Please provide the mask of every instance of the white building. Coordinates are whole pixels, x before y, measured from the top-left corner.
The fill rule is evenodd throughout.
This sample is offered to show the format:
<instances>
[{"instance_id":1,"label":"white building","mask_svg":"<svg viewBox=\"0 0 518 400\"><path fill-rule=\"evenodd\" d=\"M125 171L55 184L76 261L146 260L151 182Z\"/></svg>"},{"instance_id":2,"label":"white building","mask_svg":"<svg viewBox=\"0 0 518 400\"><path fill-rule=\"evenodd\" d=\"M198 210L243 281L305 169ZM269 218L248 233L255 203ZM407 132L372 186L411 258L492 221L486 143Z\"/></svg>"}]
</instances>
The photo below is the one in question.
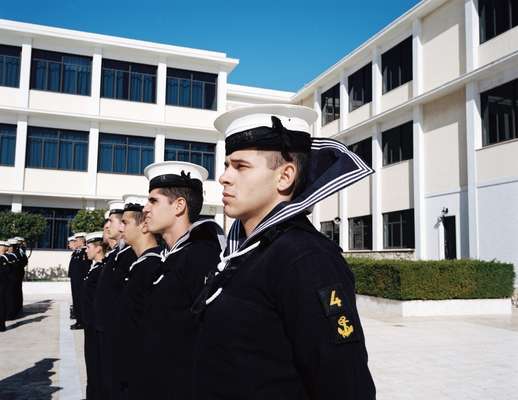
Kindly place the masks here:
<instances>
[{"instance_id":1,"label":"white building","mask_svg":"<svg viewBox=\"0 0 518 400\"><path fill-rule=\"evenodd\" d=\"M106 201L128 191L146 191L143 176L111 173L124 167L113 162L109 167L105 153L115 154L117 134L152 138L155 162L179 150L178 140L208 143L206 165L216 160L213 177L219 175L224 145L211 123L221 111L245 104L267 102L288 102L314 107L321 116L313 128L314 135L336 138L364 157L377 173L315 207L313 223L338 241L346 252L429 259L462 258L500 259L518 264L518 32L518 0L424 0L293 94L227 84L227 76L239 62L223 54L0 20L0 44L19 48L20 76L17 87L8 89L0 76L0 122L16 126L16 155L9 160L12 166L0 167L0 203L16 211L31 206L70 209L104 207ZM88 159L81 172L46 168L41 162L36 169L28 155L38 132L34 127L80 130L88 136ZM86 96L61 93L72 85L61 72L59 93L34 77L39 49L89 57L90 61L61 58L60 66L75 61L76 90L87 90L80 74L83 64L91 65L91 85ZM223 222L217 182L206 183L207 204L202 212ZM116 86L114 69L125 70L141 88L136 94L130 88ZM116 95L129 99L134 96L151 103L111 99ZM146 142L140 146L140 157L149 157ZM12 48L2 48L5 56L13 54ZM190 88L188 97L182 89L181 84ZM48 86L38 91L36 83Z\"/></svg>"}]
</instances>

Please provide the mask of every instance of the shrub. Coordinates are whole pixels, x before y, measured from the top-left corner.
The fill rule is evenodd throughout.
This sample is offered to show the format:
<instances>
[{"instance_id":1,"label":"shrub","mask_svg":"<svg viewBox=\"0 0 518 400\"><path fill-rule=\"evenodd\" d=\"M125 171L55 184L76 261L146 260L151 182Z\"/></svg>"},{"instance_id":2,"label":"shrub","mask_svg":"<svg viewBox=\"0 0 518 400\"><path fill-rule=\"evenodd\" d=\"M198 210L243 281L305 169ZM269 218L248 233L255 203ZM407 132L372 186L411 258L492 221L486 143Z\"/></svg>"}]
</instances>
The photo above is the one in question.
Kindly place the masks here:
<instances>
[{"instance_id":1,"label":"shrub","mask_svg":"<svg viewBox=\"0 0 518 400\"><path fill-rule=\"evenodd\" d=\"M47 225L45 218L42 215L23 212L0 212L0 239L6 239L17 236L23 237L26 241L30 248L44 233Z\"/></svg>"},{"instance_id":2,"label":"shrub","mask_svg":"<svg viewBox=\"0 0 518 400\"><path fill-rule=\"evenodd\" d=\"M79 210L74 218L71 223L72 229L75 232L86 232L88 233L98 231L102 231L104 223L104 214L106 210L102 209L98 209L94 210Z\"/></svg>"},{"instance_id":3,"label":"shrub","mask_svg":"<svg viewBox=\"0 0 518 400\"><path fill-rule=\"evenodd\" d=\"M420 261L396 260L377 260L362 258L347 258L347 261L355 276L356 282L356 293L361 294L400 300L419 300L467 299L490 298L511 298L513 291L514 273L513 264L494 261L486 261L466 259L462 260Z\"/></svg>"}]
</instances>

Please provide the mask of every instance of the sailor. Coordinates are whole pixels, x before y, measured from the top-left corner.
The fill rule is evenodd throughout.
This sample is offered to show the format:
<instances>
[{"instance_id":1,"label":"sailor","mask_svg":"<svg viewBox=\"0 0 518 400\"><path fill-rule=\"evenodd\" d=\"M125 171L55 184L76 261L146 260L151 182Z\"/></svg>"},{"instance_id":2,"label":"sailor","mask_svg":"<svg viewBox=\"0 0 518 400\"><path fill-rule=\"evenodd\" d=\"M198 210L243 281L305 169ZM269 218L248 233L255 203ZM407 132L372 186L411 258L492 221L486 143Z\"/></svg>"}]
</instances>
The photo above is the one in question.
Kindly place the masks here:
<instances>
[{"instance_id":1,"label":"sailor","mask_svg":"<svg viewBox=\"0 0 518 400\"><path fill-rule=\"evenodd\" d=\"M83 281L91 266L91 260L88 259L86 249L87 249L85 241L86 236L86 232L79 232L74 235L74 243L75 249L71 256L69 267L69 274L71 282L72 298L76 322L69 327L72 329L83 329L84 325L83 323L82 312L83 308L82 305Z\"/></svg>"},{"instance_id":2,"label":"sailor","mask_svg":"<svg viewBox=\"0 0 518 400\"><path fill-rule=\"evenodd\" d=\"M83 281L82 294L82 316L84 327L84 352L87 376L86 397L87 400L102 400L100 386L101 380L101 367L99 353L98 335L95 326L96 315L95 311L94 302L100 274L104 266L103 260L106 248L103 242L103 231L86 234L86 253L91 265Z\"/></svg>"},{"instance_id":3,"label":"sailor","mask_svg":"<svg viewBox=\"0 0 518 400\"><path fill-rule=\"evenodd\" d=\"M1 240L0 243L0 332L6 331L6 327L5 323L7 318L7 287L8 279L10 264L5 254L8 248L8 242Z\"/></svg>"},{"instance_id":4,"label":"sailor","mask_svg":"<svg viewBox=\"0 0 518 400\"><path fill-rule=\"evenodd\" d=\"M144 208L147 226L150 232L160 234L168 246L162 253L164 263L160 274L154 282L149 308L145 315L143 340L137 355L139 368L134 381L130 382L130 399L192 399L193 356L199 325L190 309L203 286L205 277L217 264L224 240L222 229L211 219L199 220L203 202L203 183L207 178L208 173L203 167L189 163L171 161L152 164L145 169L144 173L149 182L148 202Z\"/></svg>"},{"instance_id":5,"label":"sailor","mask_svg":"<svg viewBox=\"0 0 518 400\"><path fill-rule=\"evenodd\" d=\"M25 275L25 270L28 264L28 258L26 254L26 247L25 238L17 236L12 239L17 240L17 245L14 252L19 262L16 264L15 279L15 297L14 301L15 303L15 307L18 315L23 309L23 282Z\"/></svg>"},{"instance_id":6,"label":"sailor","mask_svg":"<svg viewBox=\"0 0 518 400\"><path fill-rule=\"evenodd\" d=\"M7 319L11 320L17 318L21 310L19 303L19 284L20 270L22 267L23 260L18 256L18 248L19 244L17 239L13 238L9 238L7 241L8 245L8 249L5 255L9 263L9 266L7 280L6 306L7 310Z\"/></svg>"},{"instance_id":7,"label":"sailor","mask_svg":"<svg viewBox=\"0 0 518 400\"><path fill-rule=\"evenodd\" d=\"M117 309L116 305L121 294L124 284L124 280L127 275L130 266L137 258L132 248L122 240L120 230L121 220L124 210L124 202L120 200L109 201L108 219L105 225L106 241L114 247L106 254L105 265L99 279L99 283L95 300L96 317L96 327L98 331L101 359L102 376L101 387L103 400L116 400L120 393L120 384L114 372L114 342L119 339L114 332Z\"/></svg>"},{"instance_id":8,"label":"sailor","mask_svg":"<svg viewBox=\"0 0 518 400\"><path fill-rule=\"evenodd\" d=\"M207 285L192 309L203 317L196 357L194 384L197 399L354 399L375 399L375 388L368 366L364 335L355 302L354 278L343 257L340 248L315 229L306 215L314 204L373 172L341 143L328 139L310 138L310 126L316 121L317 113L306 107L291 105L262 105L239 108L221 115L215 122L216 129L226 135L225 171L218 181L223 185L224 213L235 220L229 232L226 250L215 273L208 278Z\"/></svg>"},{"instance_id":9,"label":"sailor","mask_svg":"<svg viewBox=\"0 0 518 400\"><path fill-rule=\"evenodd\" d=\"M143 321L147 311L152 287L162 263L161 254L161 249L154 234L149 231L144 216L143 209L147 201L147 196L123 195L124 211L120 227L121 237L133 250L138 258L130 266L118 304L116 316L118 320L115 325L115 336L119 338L114 344L115 351L114 364L114 371L115 377L120 382L121 398L127 398L128 388L131 381L135 379L134 373L138 368L133 350L138 349L142 341Z\"/></svg>"},{"instance_id":10,"label":"sailor","mask_svg":"<svg viewBox=\"0 0 518 400\"><path fill-rule=\"evenodd\" d=\"M76 241L74 235L67 237L67 248L72 251L71 256L69 263L68 271L67 275L69 279L71 278L71 270L72 258L74 254L76 247ZM74 310L73 299L74 295L73 297L74 288L72 284L72 283L71 279L70 282L72 297L72 303L70 306L69 311L70 315L70 319L75 319L76 317Z\"/></svg>"}]
</instances>

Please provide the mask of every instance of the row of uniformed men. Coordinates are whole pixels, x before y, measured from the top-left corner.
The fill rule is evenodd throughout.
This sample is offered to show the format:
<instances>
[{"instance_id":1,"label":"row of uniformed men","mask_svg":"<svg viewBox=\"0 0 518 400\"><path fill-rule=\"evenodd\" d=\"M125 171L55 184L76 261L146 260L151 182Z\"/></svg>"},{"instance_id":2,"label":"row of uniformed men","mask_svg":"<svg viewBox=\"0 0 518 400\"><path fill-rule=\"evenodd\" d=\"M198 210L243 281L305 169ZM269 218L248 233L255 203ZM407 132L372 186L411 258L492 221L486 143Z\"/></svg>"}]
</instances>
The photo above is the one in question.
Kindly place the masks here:
<instances>
[{"instance_id":1,"label":"row of uniformed men","mask_svg":"<svg viewBox=\"0 0 518 400\"><path fill-rule=\"evenodd\" d=\"M23 297L22 284L25 274L25 268L28 264L28 260L25 249L26 249L24 238L20 237L11 238L6 241L0 240L0 333L6 330L5 320L15 319L23 309Z\"/></svg>"},{"instance_id":2,"label":"row of uniformed men","mask_svg":"<svg viewBox=\"0 0 518 400\"><path fill-rule=\"evenodd\" d=\"M168 162L152 164L143 171L149 182L149 196L125 195L122 202L111 201L103 232L87 233L85 255L92 262L81 287L82 322L85 328L85 356L87 368L87 399L108 399L375 399L375 387L368 368L365 341L355 302L354 279L338 247L315 229L305 215L315 203L374 172L340 143L325 139L311 139L309 130L316 117L315 112L307 107L283 105L262 105L232 110L219 117L214 126L227 137L225 171L219 180L223 187L223 207L226 215L235 219L226 240L221 228L212 220L198 220L203 202L203 183L208 174L204 168L190 163ZM163 249L157 244L160 238L166 244Z\"/></svg>"}]
</instances>

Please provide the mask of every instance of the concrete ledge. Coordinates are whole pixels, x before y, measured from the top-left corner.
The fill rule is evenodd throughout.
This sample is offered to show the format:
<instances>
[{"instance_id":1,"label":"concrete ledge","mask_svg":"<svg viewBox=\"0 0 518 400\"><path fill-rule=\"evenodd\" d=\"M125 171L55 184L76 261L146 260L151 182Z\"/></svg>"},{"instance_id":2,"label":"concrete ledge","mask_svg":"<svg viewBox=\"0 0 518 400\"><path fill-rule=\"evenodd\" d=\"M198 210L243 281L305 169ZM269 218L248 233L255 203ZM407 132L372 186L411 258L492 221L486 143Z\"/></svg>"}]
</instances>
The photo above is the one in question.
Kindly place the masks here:
<instances>
[{"instance_id":1,"label":"concrete ledge","mask_svg":"<svg viewBox=\"0 0 518 400\"><path fill-rule=\"evenodd\" d=\"M356 298L360 315L383 317L384 316L408 317L423 316L457 316L480 315L508 315L512 314L512 303L510 298L498 299L470 299L440 300L421 300L401 301L362 295L357 295Z\"/></svg>"}]
</instances>

